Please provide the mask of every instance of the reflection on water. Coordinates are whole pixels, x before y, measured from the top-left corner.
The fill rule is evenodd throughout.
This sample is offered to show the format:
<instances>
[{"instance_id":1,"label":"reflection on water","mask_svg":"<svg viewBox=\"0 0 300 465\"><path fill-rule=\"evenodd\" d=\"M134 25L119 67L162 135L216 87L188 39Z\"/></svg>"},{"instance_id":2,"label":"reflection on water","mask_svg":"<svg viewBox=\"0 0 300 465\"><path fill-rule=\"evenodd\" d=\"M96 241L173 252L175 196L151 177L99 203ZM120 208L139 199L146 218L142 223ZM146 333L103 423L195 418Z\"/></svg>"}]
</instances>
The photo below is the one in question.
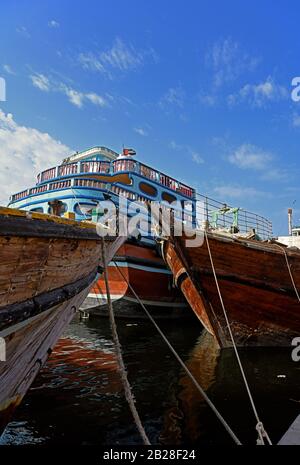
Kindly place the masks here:
<instances>
[{"instance_id":1,"label":"reflection on water","mask_svg":"<svg viewBox=\"0 0 300 465\"><path fill-rule=\"evenodd\" d=\"M108 320L102 319L79 322L77 316L57 345L47 364L41 372L5 432L0 444L30 444L35 443L58 444L139 444L140 440L124 397L115 357ZM171 444L231 444L231 439L207 406L194 386L150 323L118 320L118 330L130 382L132 386L141 418L152 443ZM201 333L200 323L196 320L184 322L159 322L160 326L186 363L190 370L209 395L243 443L256 443L255 422L232 350L219 351L211 337L205 332ZM291 351L284 349L250 349L239 350L260 415L273 441L276 443L300 411L300 396L299 385L300 365L291 360Z\"/></svg>"}]
</instances>

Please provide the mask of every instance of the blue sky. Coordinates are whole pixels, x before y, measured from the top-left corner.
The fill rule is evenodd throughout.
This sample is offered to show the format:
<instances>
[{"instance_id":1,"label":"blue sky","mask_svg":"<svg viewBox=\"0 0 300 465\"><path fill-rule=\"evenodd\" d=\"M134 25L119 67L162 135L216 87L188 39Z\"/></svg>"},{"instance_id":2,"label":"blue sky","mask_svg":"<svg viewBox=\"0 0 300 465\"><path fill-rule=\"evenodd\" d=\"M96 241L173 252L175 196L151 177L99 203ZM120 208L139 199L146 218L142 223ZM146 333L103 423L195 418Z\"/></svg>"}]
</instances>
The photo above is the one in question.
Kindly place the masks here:
<instances>
[{"instance_id":1,"label":"blue sky","mask_svg":"<svg viewBox=\"0 0 300 465\"><path fill-rule=\"evenodd\" d=\"M0 26L0 74L6 81L7 94L5 102L0 102L1 203L5 202L8 195L32 184L38 171L58 162L68 153L95 145L105 145L119 151L123 145L135 147L139 159L196 187L198 191L236 206L256 211L272 218L275 233L286 233L286 208L295 204L295 222L300 222L299 147L300 123L300 103L291 100L292 78L300 75L299 18L300 8L297 2L267 1L246 3L241 1L140 1L64 0L38 1L2 0Z\"/></svg>"}]
</instances>

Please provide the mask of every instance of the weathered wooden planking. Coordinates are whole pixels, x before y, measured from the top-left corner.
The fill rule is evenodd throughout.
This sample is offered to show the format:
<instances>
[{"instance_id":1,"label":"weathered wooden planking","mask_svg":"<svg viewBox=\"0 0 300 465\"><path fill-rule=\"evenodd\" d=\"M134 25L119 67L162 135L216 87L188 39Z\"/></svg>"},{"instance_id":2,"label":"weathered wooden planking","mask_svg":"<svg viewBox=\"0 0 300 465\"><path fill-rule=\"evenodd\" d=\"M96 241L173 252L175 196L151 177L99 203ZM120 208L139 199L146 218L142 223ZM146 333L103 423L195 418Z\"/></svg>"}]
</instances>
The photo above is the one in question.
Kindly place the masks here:
<instances>
[{"instance_id":1,"label":"weathered wooden planking","mask_svg":"<svg viewBox=\"0 0 300 465\"><path fill-rule=\"evenodd\" d=\"M289 346L293 338L300 334L300 320L299 303L290 278L283 251L275 245L248 241L237 241L208 234L211 252L223 299L236 343L240 345L273 345ZM174 238L173 242L167 241L165 245L165 253L166 259L176 279L182 276L178 283L197 316L211 333L215 335L220 345L226 347L231 345L228 329L225 320L212 270L206 242L202 246L194 248L185 248L184 243L184 238ZM300 252L287 251L289 261L297 287L300 288Z\"/></svg>"},{"instance_id":2,"label":"weathered wooden planking","mask_svg":"<svg viewBox=\"0 0 300 465\"><path fill-rule=\"evenodd\" d=\"M45 311L54 306L64 302L79 293L86 288L88 288L94 281L96 277L96 271L93 271L90 275L75 282L62 287L39 295L23 302L19 302L2 308L0 314L0 331L5 328L20 322Z\"/></svg>"},{"instance_id":3,"label":"weathered wooden planking","mask_svg":"<svg viewBox=\"0 0 300 465\"><path fill-rule=\"evenodd\" d=\"M298 415L298 416L287 431L283 436L279 442L278 445L300 445L300 415Z\"/></svg>"},{"instance_id":4,"label":"weathered wooden planking","mask_svg":"<svg viewBox=\"0 0 300 465\"><path fill-rule=\"evenodd\" d=\"M105 238L106 264L102 263L101 256L102 239L96 234L94 226L77 224L68 220L23 212L0 208L0 319L2 326L0 337L5 339L7 351L7 362L0 362L0 430L4 427L14 408L18 405L64 329L87 295L91 284L100 266L105 266L112 258L116 251L123 243L126 238Z\"/></svg>"},{"instance_id":5,"label":"weathered wooden planking","mask_svg":"<svg viewBox=\"0 0 300 465\"><path fill-rule=\"evenodd\" d=\"M74 225L54 223L51 221L38 220L38 219L33 220L29 218L17 217L19 218L11 217L6 217L0 216L0 236L13 236L17 234L20 236L56 238L81 239L92 240L99 240L99 237L95 229L83 228Z\"/></svg>"},{"instance_id":6,"label":"weathered wooden planking","mask_svg":"<svg viewBox=\"0 0 300 465\"><path fill-rule=\"evenodd\" d=\"M0 337L4 337L6 342L7 354L7 362L0 362L0 434L7 423L15 408L21 401L39 370L43 365L47 359L59 337L72 318L75 312L88 294L88 287L75 296L61 304L53 307L47 311L25 321L0 332Z\"/></svg>"},{"instance_id":7,"label":"weathered wooden planking","mask_svg":"<svg viewBox=\"0 0 300 465\"><path fill-rule=\"evenodd\" d=\"M293 288L286 264L284 253L279 247L273 244L245 241L235 241L213 235L208 234L210 247L216 271L218 276L223 275L229 279L250 282L257 286L266 287L273 289L284 289L287 291L293 291ZM202 273L212 274L212 270L207 248L206 240L201 247L191 248L185 246L185 237L176 239L176 243L184 251L184 255L190 266L201 267ZM300 286L300 251L297 252L286 249L289 260L295 281Z\"/></svg>"},{"instance_id":8,"label":"weathered wooden planking","mask_svg":"<svg viewBox=\"0 0 300 465\"><path fill-rule=\"evenodd\" d=\"M0 311L2 306L24 301L42 293L61 287L77 280L89 274L91 270L96 269L100 261L101 243L95 241L59 239L15 237L9 242L4 237L0 237L0 255L2 264L0 278Z\"/></svg>"}]
</instances>

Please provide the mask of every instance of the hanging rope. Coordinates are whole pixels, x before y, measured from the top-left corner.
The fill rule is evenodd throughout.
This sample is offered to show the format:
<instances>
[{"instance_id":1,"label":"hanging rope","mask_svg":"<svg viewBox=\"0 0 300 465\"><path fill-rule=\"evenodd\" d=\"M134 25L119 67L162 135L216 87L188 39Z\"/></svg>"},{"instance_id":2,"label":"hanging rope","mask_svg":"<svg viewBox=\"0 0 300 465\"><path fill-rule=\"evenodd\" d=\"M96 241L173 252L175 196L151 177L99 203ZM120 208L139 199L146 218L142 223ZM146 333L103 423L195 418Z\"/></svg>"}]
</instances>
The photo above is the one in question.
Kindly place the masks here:
<instances>
[{"instance_id":1,"label":"hanging rope","mask_svg":"<svg viewBox=\"0 0 300 465\"><path fill-rule=\"evenodd\" d=\"M105 248L104 239L102 236L102 258L104 270L104 277L106 289L107 297L107 301L112 332L119 367L122 381L124 387L125 395L127 401L134 419L137 428L140 434L143 441L144 445L151 445L141 422L139 415L135 406L135 400L129 383L125 366L122 355L122 351L118 336L110 293L107 271L105 255Z\"/></svg>"},{"instance_id":2,"label":"hanging rope","mask_svg":"<svg viewBox=\"0 0 300 465\"><path fill-rule=\"evenodd\" d=\"M294 280L291 269L288 259L288 256L286 252L286 249L282 246L278 244L274 244L278 247L283 251L285 258L286 263L291 280L292 284L296 294L298 300L300 303L300 297Z\"/></svg>"},{"instance_id":3,"label":"hanging rope","mask_svg":"<svg viewBox=\"0 0 300 465\"><path fill-rule=\"evenodd\" d=\"M150 320L153 324L171 351L186 373L202 396L224 427L229 434L237 445L241 445L242 444L235 434L226 421L209 398L203 389L199 384L193 375L173 347L159 327L138 296L127 278L123 273L118 265L114 260L114 263L122 277L141 306Z\"/></svg>"},{"instance_id":4,"label":"hanging rope","mask_svg":"<svg viewBox=\"0 0 300 465\"><path fill-rule=\"evenodd\" d=\"M71 185L71 190L75 199L76 200L78 205L82 212L86 220L88 219L86 213L85 214L84 210L81 209L81 206L79 201L72 186Z\"/></svg>"},{"instance_id":5,"label":"hanging rope","mask_svg":"<svg viewBox=\"0 0 300 465\"><path fill-rule=\"evenodd\" d=\"M257 411L248 383L241 361L235 342L227 314L227 312L223 300L218 281L211 252L208 237L207 232L208 231L204 230L207 246L209 256L216 285L221 305L232 343L237 360L248 395L253 412L257 422L256 427L259 437L256 444L263 445L265 437L269 445L273 444L264 428L263 424L260 420Z\"/></svg>"}]
</instances>

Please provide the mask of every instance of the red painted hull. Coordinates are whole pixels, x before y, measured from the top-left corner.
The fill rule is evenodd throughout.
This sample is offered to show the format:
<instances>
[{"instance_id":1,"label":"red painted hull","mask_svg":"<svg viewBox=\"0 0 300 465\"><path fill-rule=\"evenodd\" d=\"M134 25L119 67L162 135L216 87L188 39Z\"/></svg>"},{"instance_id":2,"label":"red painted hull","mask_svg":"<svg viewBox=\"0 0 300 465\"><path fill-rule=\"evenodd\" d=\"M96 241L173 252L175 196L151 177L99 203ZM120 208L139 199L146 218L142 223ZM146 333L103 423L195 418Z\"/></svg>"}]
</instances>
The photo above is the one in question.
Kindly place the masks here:
<instances>
[{"instance_id":1,"label":"red painted hull","mask_svg":"<svg viewBox=\"0 0 300 465\"><path fill-rule=\"evenodd\" d=\"M111 298L114 302L114 306L117 316L122 316L126 317L141 315L138 302L128 283L128 281L141 300L148 307L160 309L160 314L168 316L180 315L186 313L187 304L181 292L174 286L172 274L166 267L162 259L158 254L155 248L153 248L127 243L119 249L115 259L108 268L108 272ZM107 297L105 283L102 275L97 283L93 287L82 308L84 310L94 314L107 315Z\"/></svg>"}]
</instances>

